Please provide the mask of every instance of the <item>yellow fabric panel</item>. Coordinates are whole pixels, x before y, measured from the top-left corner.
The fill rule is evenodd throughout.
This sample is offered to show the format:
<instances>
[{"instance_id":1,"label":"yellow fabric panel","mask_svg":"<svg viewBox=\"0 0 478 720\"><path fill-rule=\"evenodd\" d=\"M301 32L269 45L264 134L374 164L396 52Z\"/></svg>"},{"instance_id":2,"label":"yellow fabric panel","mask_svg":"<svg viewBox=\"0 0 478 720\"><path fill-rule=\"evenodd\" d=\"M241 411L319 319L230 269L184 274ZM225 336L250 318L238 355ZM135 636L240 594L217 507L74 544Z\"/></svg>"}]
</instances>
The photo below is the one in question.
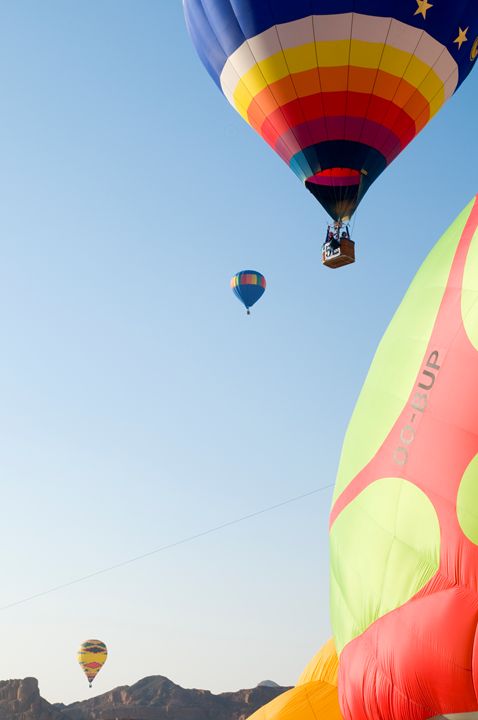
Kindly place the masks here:
<instances>
[{"instance_id":1,"label":"yellow fabric panel","mask_svg":"<svg viewBox=\"0 0 478 720\"><path fill-rule=\"evenodd\" d=\"M259 62L257 66L259 68L264 80L268 85L274 82L278 79L290 75L290 71L283 53L279 52L270 57L265 60ZM302 69L311 69L306 67L305 67ZM314 63L316 63L315 56L314 58ZM302 50L302 47L297 49Z\"/></svg>"},{"instance_id":2,"label":"yellow fabric panel","mask_svg":"<svg viewBox=\"0 0 478 720\"><path fill-rule=\"evenodd\" d=\"M412 57L403 78L405 80L418 89L419 88L423 96L430 102L431 106L430 110L432 115L439 109L444 102L444 84L428 66L416 57Z\"/></svg>"},{"instance_id":3,"label":"yellow fabric panel","mask_svg":"<svg viewBox=\"0 0 478 720\"><path fill-rule=\"evenodd\" d=\"M336 687L324 682L311 682L292 689L280 695L250 716L249 720L342 720L338 699L338 692Z\"/></svg>"},{"instance_id":4,"label":"yellow fabric panel","mask_svg":"<svg viewBox=\"0 0 478 720\"><path fill-rule=\"evenodd\" d=\"M351 52L351 46L357 41L345 40L340 40L336 41L320 41L316 43L316 53L319 67L347 66L349 63L349 56Z\"/></svg>"},{"instance_id":5,"label":"yellow fabric panel","mask_svg":"<svg viewBox=\"0 0 478 720\"><path fill-rule=\"evenodd\" d=\"M245 73L235 90L233 95L236 108L244 116L240 109L248 108L251 100L266 87L293 73L299 73L313 69L318 64L319 69L332 68L341 69L346 78L349 61L352 66L376 70L380 61L380 69L394 76L402 77L415 88L419 88L424 97L432 103L434 113L444 103L444 88L442 80L429 67L426 63L404 51L388 46L384 48L382 43L374 43L353 39L333 42L327 41L315 43L316 54L314 50L314 43L309 43L302 46L284 50L259 63ZM344 89L341 82L341 87L335 90Z\"/></svg>"},{"instance_id":6,"label":"yellow fabric panel","mask_svg":"<svg viewBox=\"0 0 478 720\"><path fill-rule=\"evenodd\" d=\"M430 117L434 116L445 102L445 93L443 84L441 84L439 88L435 82L435 78L433 73L430 73L422 82L420 85L420 91L425 97L430 98Z\"/></svg>"},{"instance_id":7,"label":"yellow fabric panel","mask_svg":"<svg viewBox=\"0 0 478 720\"><path fill-rule=\"evenodd\" d=\"M302 673L298 681L297 685L301 685L315 681L323 681L336 686L338 681L338 671L339 663L336 651L334 640L330 639L318 652L308 664Z\"/></svg>"},{"instance_id":8,"label":"yellow fabric panel","mask_svg":"<svg viewBox=\"0 0 478 720\"><path fill-rule=\"evenodd\" d=\"M250 101L246 104L239 103L239 105L236 101L232 106L243 118L247 122L249 123L248 116L248 109L253 100L249 93Z\"/></svg>"},{"instance_id":9,"label":"yellow fabric panel","mask_svg":"<svg viewBox=\"0 0 478 720\"><path fill-rule=\"evenodd\" d=\"M297 73L317 67L317 59L315 43L309 43L301 46L283 50L287 64L291 73Z\"/></svg>"},{"instance_id":10,"label":"yellow fabric panel","mask_svg":"<svg viewBox=\"0 0 478 720\"><path fill-rule=\"evenodd\" d=\"M256 65L244 75L237 85L233 95L234 105L238 112L247 120L247 109L255 96L262 90L268 86L258 66ZM246 111L244 115L244 110Z\"/></svg>"},{"instance_id":11,"label":"yellow fabric panel","mask_svg":"<svg viewBox=\"0 0 478 720\"><path fill-rule=\"evenodd\" d=\"M406 70L412 56L407 52L398 50L390 46L386 46L383 51L382 57L380 63L380 69L388 73L397 77L402 78Z\"/></svg>"},{"instance_id":12,"label":"yellow fabric panel","mask_svg":"<svg viewBox=\"0 0 478 720\"><path fill-rule=\"evenodd\" d=\"M350 58L348 62L351 66L364 67L375 69L380 66L382 56L384 47L382 43L368 42L356 40L353 40L350 47Z\"/></svg>"}]
</instances>

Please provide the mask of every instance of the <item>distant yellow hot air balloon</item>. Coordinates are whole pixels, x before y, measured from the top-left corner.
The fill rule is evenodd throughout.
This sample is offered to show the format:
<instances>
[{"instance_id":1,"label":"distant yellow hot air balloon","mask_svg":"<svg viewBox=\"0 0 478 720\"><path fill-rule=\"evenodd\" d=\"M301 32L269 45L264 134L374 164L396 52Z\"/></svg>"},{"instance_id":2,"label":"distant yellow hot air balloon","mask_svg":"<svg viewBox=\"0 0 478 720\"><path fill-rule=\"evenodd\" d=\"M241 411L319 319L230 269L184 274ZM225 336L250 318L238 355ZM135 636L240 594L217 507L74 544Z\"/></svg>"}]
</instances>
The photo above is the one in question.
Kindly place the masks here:
<instances>
[{"instance_id":1,"label":"distant yellow hot air balloon","mask_svg":"<svg viewBox=\"0 0 478 720\"><path fill-rule=\"evenodd\" d=\"M90 688L94 679L106 661L107 657L107 650L106 646L101 640L91 639L82 643L79 649L77 657L78 661L84 672L89 682Z\"/></svg>"}]
</instances>

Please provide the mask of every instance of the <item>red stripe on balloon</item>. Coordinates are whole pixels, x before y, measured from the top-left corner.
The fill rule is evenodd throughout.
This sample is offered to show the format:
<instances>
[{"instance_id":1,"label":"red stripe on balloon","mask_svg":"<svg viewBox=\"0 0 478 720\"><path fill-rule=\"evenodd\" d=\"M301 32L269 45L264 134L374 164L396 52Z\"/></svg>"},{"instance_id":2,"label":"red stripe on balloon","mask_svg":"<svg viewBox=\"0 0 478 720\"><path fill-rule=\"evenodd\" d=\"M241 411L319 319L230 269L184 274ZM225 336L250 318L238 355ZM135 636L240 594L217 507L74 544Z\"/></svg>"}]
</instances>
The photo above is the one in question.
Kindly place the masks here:
<instances>
[{"instance_id":1,"label":"red stripe on balloon","mask_svg":"<svg viewBox=\"0 0 478 720\"><path fill-rule=\"evenodd\" d=\"M258 132L264 120L281 107L286 118L289 110L294 114L294 103L300 106L295 118L291 115L290 120L291 124L297 124L322 115L348 115L348 98L355 97L357 104L354 114L367 115L369 106L376 101L380 104L389 103L406 112L412 120L417 122L417 130L422 128L429 118L429 101L420 93L418 89L405 80L380 70L353 67L348 68L326 68L295 73L267 86L255 96L248 108L248 120ZM340 81L339 71L346 76Z\"/></svg>"},{"instance_id":2,"label":"red stripe on balloon","mask_svg":"<svg viewBox=\"0 0 478 720\"><path fill-rule=\"evenodd\" d=\"M419 124L402 109L388 100L360 93L336 92L338 93L321 93L292 101L275 110L264 120L264 114L259 105L250 104L249 119L251 124L276 152L288 163L297 150L297 143L303 149L313 144L329 140L348 140L362 143L374 148L386 157L388 164L411 141L429 118L429 108L428 103Z\"/></svg>"},{"instance_id":3,"label":"red stripe on balloon","mask_svg":"<svg viewBox=\"0 0 478 720\"><path fill-rule=\"evenodd\" d=\"M297 127L289 131L277 140L274 150L283 157L287 158L286 163L290 161L294 154L291 149L294 138L301 148L327 141L346 140L359 142L375 149L385 157L388 164L402 150L402 142L399 137L376 123L358 118L335 117L327 119L321 118L305 126ZM347 122L347 134L344 138L344 126Z\"/></svg>"}]
</instances>

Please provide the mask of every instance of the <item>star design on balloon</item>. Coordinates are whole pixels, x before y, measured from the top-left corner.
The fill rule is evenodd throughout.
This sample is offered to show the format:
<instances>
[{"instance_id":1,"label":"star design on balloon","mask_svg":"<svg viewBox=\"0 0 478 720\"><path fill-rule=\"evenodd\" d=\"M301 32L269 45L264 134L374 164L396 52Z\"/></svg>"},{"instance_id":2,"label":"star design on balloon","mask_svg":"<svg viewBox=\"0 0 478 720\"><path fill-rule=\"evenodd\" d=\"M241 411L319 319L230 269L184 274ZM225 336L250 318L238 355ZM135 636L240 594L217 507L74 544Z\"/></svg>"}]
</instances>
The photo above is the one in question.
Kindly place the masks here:
<instances>
[{"instance_id":1,"label":"star design on balloon","mask_svg":"<svg viewBox=\"0 0 478 720\"><path fill-rule=\"evenodd\" d=\"M471 61L475 61L478 56L478 36L474 41L470 55L470 59Z\"/></svg>"},{"instance_id":2,"label":"star design on balloon","mask_svg":"<svg viewBox=\"0 0 478 720\"><path fill-rule=\"evenodd\" d=\"M463 30L460 26L459 28L459 32L458 36L453 42L457 44L458 44L458 49L461 49L462 44L467 41L468 41L467 34L469 27Z\"/></svg>"},{"instance_id":3,"label":"star design on balloon","mask_svg":"<svg viewBox=\"0 0 478 720\"><path fill-rule=\"evenodd\" d=\"M429 9L433 7L433 5L426 0L416 0L418 6L414 14L415 16L419 14L421 14L424 19L426 19L426 14Z\"/></svg>"}]
</instances>

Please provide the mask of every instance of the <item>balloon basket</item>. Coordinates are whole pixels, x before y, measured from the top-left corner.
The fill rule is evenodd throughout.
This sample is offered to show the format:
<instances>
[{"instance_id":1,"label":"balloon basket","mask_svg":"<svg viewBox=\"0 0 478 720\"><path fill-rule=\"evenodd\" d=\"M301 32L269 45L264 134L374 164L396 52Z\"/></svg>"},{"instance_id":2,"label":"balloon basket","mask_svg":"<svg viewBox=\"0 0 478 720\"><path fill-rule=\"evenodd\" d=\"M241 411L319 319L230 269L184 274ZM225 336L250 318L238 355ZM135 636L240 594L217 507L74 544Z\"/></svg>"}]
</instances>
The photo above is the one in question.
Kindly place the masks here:
<instances>
[{"instance_id":1,"label":"balloon basket","mask_svg":"<svg viewBox=\"0 0 478 720\"><path fill-rule=\"evenodd\" d=\"M324 266L334 269L355 262L355 243L348 238L340 239L340 243L339 247L334 247L332 243L328 242L324 244L322 251L322 262Z\"/></svg>"}]
</instances>

